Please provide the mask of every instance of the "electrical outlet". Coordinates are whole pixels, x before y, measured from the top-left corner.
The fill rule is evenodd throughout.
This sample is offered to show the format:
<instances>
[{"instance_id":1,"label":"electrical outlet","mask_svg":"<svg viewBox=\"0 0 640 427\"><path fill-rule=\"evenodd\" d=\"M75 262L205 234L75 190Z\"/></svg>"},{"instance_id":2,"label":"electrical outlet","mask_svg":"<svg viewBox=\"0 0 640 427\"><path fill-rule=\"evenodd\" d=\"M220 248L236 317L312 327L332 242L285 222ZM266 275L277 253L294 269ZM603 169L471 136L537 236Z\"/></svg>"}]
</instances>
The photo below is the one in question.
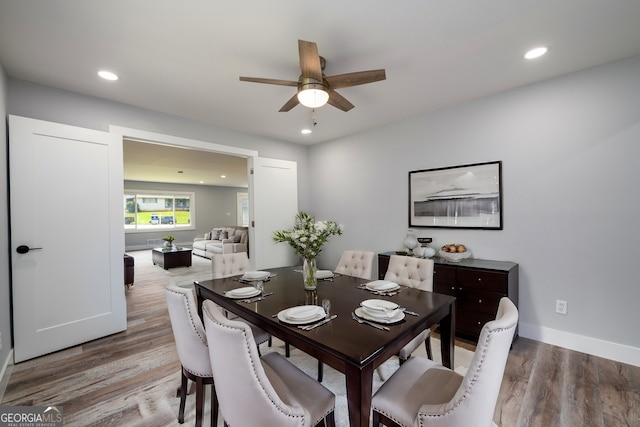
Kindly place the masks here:
<instances>
[{"instance_id":1,"label":"electrical outlet","mask_svg":"<svg viewBox=\"0 0 640 427\"><path fill-rule=\"evenodd\" d=\"M556 313L560 314L567 315L567 301L560 300L556 300Z\"/></svg>"}]
</instances>

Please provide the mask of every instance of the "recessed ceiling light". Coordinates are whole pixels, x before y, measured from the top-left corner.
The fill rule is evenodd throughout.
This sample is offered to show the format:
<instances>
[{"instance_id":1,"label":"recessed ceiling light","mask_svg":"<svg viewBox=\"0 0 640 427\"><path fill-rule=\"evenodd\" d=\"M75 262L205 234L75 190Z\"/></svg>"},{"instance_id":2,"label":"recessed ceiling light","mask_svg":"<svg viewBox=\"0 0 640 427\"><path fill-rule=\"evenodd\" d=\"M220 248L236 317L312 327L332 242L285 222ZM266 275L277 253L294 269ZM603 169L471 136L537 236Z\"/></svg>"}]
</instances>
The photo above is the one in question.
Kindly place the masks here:
<instances>
[{"instance_id":1,"label":"recessed ceiling light","mask_svg":"<svg viewBox=\"0 0 640 427\"><path fill-rule=\"evenodd\" d=\"M305 135L307 134L311 134L312 132L312 130L310 129L303 129L302 128L301 133Z\"/></svg>"},{"instance_id":2,"label":"recessed ceiling light","mask_svg":"<svg viewBox=\"0 0 640 427\"><path fill-rule=\"evenodd\" d=\"M220 177L224 179L225 177L226 179L226 175L221 175Z\"/></svg>"},{"instance_id":3,"label":"recessed ceiling light","mask_svg":"<svg viewBox=\"0 0 640 427\"><path fill-rule=\"evenodd\" d=\"M98 75L104 79L112 81L118 80L119 78L117 75L109 71L103 70L102 70L98 72Z\"/></svg>"},{"instance_id":4,"label":"recessed ceiling light","mask_svg":"<svg viewBox=\"0 0 640 427\"><path fill-rule=\"evenodd\" d=\"M199 180L200 184L204 184L204 181L200 181Z\"/></svg>"},{"instance_id":5,"label":"recessed ceiling light","mask_svg":"<svg viewBox=\"0 0 640 427\"><path fill-rule=\"evenodd\" d=\"M549 48L545 46L540 46L542 47L537 47L530 50L525 53L524 58L527 59L534 59L539 57L542 56L548 52Z\"/></svg>"}]
</instances>

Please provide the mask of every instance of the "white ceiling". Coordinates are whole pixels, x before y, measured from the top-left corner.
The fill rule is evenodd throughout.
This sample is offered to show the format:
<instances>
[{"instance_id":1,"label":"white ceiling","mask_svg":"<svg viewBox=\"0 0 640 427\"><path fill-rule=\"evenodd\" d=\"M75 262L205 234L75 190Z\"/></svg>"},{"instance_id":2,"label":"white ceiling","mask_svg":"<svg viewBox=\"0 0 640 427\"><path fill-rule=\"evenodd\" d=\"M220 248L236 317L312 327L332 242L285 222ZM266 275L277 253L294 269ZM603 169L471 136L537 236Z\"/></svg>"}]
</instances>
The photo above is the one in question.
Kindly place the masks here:
<instances>
[{"instance_id":1,"label":"white ceiling","mask_svg":"<svg viewBox=\"0 0 640 427\"><path fill-rule=\"evenodd\" d=\"M427 0L325 0L319 3L300 0L247 0L241 1L163 0L107 1L75 0L0 0L0 59L8 76L151 109L276 139L305 144L318 143L451 106L469 100L593 66L640 54L640 0L461 0L457 1ZM311 124L311 110L299 105L286 114L277 111L294 93L296 88L241 82L237 77L244 76L297 80L299 73L297 39L315 41L327 62L325 73L330 75L385 67L388 80L339 90L356 108L346 113L327 105L315 111L318 124L311 135L302 136L299 131ZM552 48L547 56L529 63L521 58L525 50L544 43ZM96 77L98 69L110 69L121 76L118 82L107 82Z\"/></svg>"},{"instance_id":2,"label":"white ceiling","mask_svg":"<svg viewBox=\"0 0 640 427\"><path fill-rule=\"evenodd\" d=\"M170 183L239 187L248 187L247 159L215 153L129 140L124 140L123 148L124 162L124 180Z\"/></svg>"}]
</instances>

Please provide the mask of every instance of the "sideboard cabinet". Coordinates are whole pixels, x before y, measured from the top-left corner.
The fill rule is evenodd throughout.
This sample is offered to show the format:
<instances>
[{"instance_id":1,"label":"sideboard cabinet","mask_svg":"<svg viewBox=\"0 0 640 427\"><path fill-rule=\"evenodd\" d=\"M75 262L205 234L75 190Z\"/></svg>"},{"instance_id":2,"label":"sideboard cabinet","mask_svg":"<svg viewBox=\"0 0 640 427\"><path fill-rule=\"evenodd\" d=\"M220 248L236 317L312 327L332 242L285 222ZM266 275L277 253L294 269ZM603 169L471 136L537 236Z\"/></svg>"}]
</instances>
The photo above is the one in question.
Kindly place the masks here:
<instances>
[{"instance_id":1,"label":"sideboard cabinet","mask_svg":"<svg viewBox=\"0 0 640 427\"><path fill-rule=\"evenodd\" d=\"M451 262L441 258L434 257L434 292L456 296L456 335L465 338L477 341L483 325L487 322L495 318L500 298L507 296L518 307L518 264L512 262L496 261L477 259L466 259L459 262ZM383 279L388 267L390 257L395 252L378 253L378 279ZM515 340L519 334L517 328L513 339Z\"/></svg>"}]
</instances>

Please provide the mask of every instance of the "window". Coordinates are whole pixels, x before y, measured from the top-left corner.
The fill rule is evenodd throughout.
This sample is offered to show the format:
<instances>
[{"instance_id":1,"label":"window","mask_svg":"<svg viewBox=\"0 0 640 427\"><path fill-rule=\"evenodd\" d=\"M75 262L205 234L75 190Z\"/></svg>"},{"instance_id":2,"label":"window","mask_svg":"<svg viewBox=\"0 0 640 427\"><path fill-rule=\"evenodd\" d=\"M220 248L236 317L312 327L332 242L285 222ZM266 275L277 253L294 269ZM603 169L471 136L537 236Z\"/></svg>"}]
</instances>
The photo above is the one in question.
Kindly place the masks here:
<instances>
[{"instance_id":1,"label":"window","mask_svg":"<svg viewBox=\"0 0 640 427\"><path fill-rule=\"evenodd\" d=\"M195 229L194 209L195 199L195 193L153 192L149 191L125 190L124 199L124 225L125 231L150 231L180 229Z\"/></svg>"},{"instance_id":2,"label":"window","mask_svg":"<svg viewBox=\"0 0 640 427\"><path fill-rule=\"evenodd\" d=\"M242 226L249 226L249 206L248 193L237 193L237 225Z\"/></svg>"}]
</instances>

